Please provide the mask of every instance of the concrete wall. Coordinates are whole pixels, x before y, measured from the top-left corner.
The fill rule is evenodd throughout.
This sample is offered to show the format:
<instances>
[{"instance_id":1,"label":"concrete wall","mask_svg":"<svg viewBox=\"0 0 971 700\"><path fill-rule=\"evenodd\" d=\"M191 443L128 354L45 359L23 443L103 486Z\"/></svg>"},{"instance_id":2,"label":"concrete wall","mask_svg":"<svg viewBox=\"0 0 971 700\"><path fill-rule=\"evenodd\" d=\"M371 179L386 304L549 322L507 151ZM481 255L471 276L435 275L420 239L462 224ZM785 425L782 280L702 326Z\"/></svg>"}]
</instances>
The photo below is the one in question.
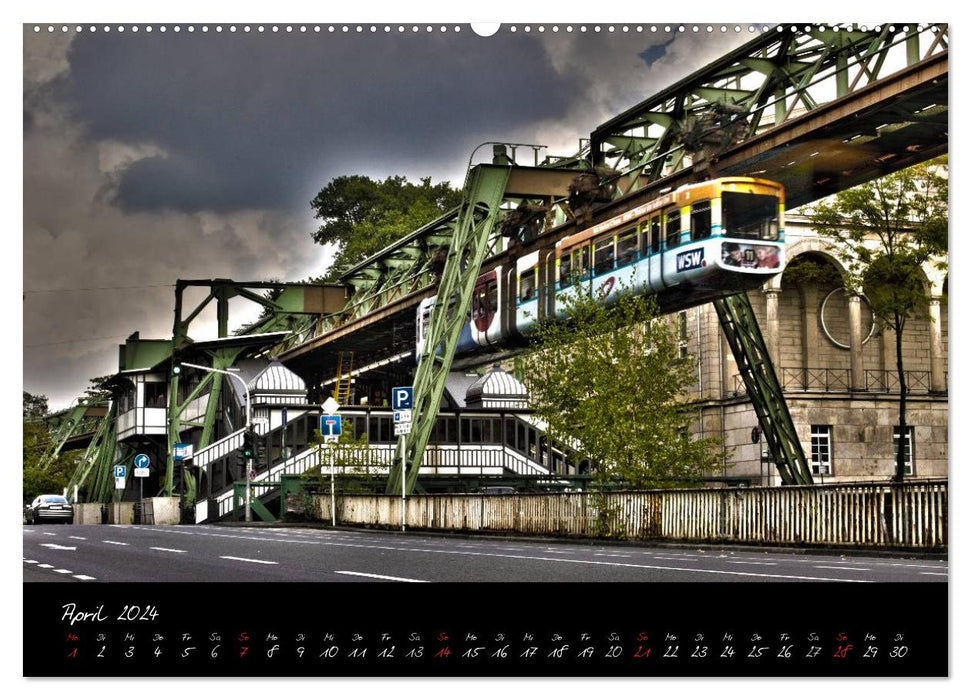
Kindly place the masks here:
<instances>
[{"instance_id":1,"label":"concrete wall","mask_svg":"<svg viewBox=\"0 0 971 700\"><path fill-rule=\"evenodd\" d=\"M142 522L145 524L168 525L179 525L180 519L179 498L175 497L155 497L143 499L142 504L142 511L143 515Z\"/></svg>"},{"instance_id":2,"label":"concrete wall","mask_svg":"<svg viewBox=\"0 0 971 700\"><path fill-rule=\"evenodd\" d=\"M101 511L102 505L99 503L78 503L74 505L74 523L86 525L101 525Z\"/></svg>"}]
</instances>

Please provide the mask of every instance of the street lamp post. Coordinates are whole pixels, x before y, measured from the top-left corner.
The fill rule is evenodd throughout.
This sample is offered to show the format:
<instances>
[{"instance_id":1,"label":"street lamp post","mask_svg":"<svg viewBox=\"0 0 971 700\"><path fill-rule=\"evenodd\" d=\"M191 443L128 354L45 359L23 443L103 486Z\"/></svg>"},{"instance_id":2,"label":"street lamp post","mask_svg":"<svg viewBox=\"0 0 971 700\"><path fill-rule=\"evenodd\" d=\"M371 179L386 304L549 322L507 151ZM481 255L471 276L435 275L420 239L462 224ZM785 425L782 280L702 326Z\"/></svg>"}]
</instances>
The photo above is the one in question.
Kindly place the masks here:
<instances>
[{"instance_id":1,"label":"street lamp post","mask_svg":"<svg viewBox=\"0 0 971 700\"><path fill-rule=\"evenodd\" d=\"M178 373L178 366L184 366L199 369L209 372L222 374L237 380L243 388L245 395L245 412L246 416L245 420L246 430L253 430L251 419L250 396L248 388L246 384L241 377L229 371L185 362L181 362L172 370ZM251 456L246 460L245 491L245 522L252 522L252 517L250 501L251 495L251 483L250 474L252 467L253 460Z\"/></svg>"}]
</instances>

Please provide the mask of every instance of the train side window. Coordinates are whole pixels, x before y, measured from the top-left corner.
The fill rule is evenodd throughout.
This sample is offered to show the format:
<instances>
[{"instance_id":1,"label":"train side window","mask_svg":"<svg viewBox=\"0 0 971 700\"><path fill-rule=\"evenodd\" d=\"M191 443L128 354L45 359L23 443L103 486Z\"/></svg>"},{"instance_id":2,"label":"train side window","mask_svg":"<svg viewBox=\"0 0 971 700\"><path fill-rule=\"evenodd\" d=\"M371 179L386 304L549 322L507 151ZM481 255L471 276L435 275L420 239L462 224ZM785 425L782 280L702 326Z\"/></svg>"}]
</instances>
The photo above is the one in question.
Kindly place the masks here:
<instances>
[{"instance_id":1,"label":"train side window","mask_svg":"<svg viewBox=\"0 0 971 700\"><path fill-rule=\"evenodd\" d=\"M672 209L665 213L666 248L670 249L680 244L681 226L681 215L679 209Z\"/></svg>"},{"instance_id":2,"label":"train side window","mask_svg":"<svg viewBox=\"0 0 971 700\"><path fill-rule=\"evenodd\" d=\"M498 282L495 278L488 282L487 289L487 308L486 315L491 315L499 310L498 287Z\"/></svg>"},{"instance_id":3,"label":"train side window","mask_svg":"<svg viewBox=\"0 0 971 700\"><path fill-rule=\"evenodd\" d=\"M617 249L617 257L619 266L627 265L633 262L637 256L638 244L638 233L636 229L623 234L618 238Z\"/></svg>"},{"instance_id":4,"label":"train side window","mask_svg":"<svg viewBox=\"0 0 971 700\"><path fill-rule=\"evenodd\" d=\"M532 300L534 296L536 287L535 282L536 276L535 271L532 267L531 269L524 271L520 277L520 301L524 302Z\"/></svg>"},{"instance_id":5,"label":"train side window","mask_svg":"<svg viewBox=\"0 0 971 700\"><path fill-rule=\"evenodd\" d=\"M691 240L699 240L707 238L711 235L711 205L710 200L693 203L691 210Z\"/></svg>"},{"instance_id":6,"label":"train side window","mask_svg":"<svg viewBox=\"0 0 971 700\"><path fill-rule=\"evenodd\" d=\"M651 253L659 253L661 249L661 215L653 216L650 222L650 227Z\"/></svg>"},{"instance_id":7,"label":"train side window","mask_svg":"<svg viewBox=\"0 0 971 700\"><path fill-rule=\"evenodd\" d=\"M580 278L584 278L588 277L590 270L590 249L589 245L584 245L583 247L575 251L574 254L576 257L577 266L576 273Z\"/></svg>"},{"instance_id":8,"label":"train side window","mask_svg":"<svg viewBox=\"0 0 971 700\"><path fill-rule=\"evenodd\" d=\"M560 288L566 288L572 284L572 253L563 253L559 263L559 272Z\"/></svg>"},{"instance_id":9,"label":"train side window","mask_svg":"<svg viewBox=\"0 0 971 700\"><path fill-rule=\"evenodd\" d=\"M613 236L594 243L594 273L599 275L614 270L615 249L615 245Z\"/></svg>"}]
</instances>

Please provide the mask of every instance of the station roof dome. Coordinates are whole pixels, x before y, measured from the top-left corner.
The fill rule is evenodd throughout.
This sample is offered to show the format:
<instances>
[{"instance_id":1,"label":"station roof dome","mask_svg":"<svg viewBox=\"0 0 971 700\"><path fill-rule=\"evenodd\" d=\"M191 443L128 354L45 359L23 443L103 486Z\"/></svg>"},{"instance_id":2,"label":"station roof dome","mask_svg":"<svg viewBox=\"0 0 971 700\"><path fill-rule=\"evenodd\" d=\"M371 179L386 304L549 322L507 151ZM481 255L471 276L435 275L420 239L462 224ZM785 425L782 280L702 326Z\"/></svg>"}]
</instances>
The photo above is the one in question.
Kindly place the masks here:
<instances>
[{"instance_id":1,"label":"station roof dome","mask_svg":"<svg viewBox=\"0 0 971 700\"><path fill-rule=\"evenodd\" d=\"M522 382L512 375L506 372L497 364L492 367L488 372L473 383L466 392L466 405L471 408L527 408L528 393Z\"/></svg>"}]
</instances>

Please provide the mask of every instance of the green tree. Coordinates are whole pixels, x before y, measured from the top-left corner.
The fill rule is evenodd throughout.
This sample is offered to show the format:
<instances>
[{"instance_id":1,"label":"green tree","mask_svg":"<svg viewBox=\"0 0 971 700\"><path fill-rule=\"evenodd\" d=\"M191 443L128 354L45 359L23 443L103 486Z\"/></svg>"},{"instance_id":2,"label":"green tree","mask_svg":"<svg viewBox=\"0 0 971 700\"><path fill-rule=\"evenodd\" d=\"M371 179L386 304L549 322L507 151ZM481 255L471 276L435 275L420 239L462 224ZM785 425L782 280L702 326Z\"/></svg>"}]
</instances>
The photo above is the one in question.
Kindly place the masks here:
<instances>
[{"instance_id":1,"label":"green tree","mask_svg":"<svg viewBox=\"0 0 971 700\"><path fill-rule=\"evenodd\" d=\"M320 190L311 202L315 218L321 221L320 227L311 234L317 244L333 244L338 248L334 261L320 281L333 282L345 271L404 236L428 223L459 204L461 200L461 191L454 189L446 182L433 185L430 178L422 178L416 185L402 176L393 176L381 181L358 175L337 177Z\"/></svg>"},{"instance_id":2,"label":"green tree","mask_svg":"<svg viewBox=\"0 0 971 700\"><path fill-rule=\"evenodd\" d=\"M903 334L908 321L923 314L928 307L928 292L924 266L930 264L942 269L946 267L948 219L947 157L909 168L837 194L812 208L811 219L816 230L830 234L836 241L848 273L848 285L866 295L875 317L895 334L896 366L899 385L898 421L901 437L908 434L906 412L908 388L904 368ZM905 451L898 448L895 461L894 480L903 482L905 467Z\"/></svg>"},{"instance_id":3,"label":"green tree","mask_svg":"<svg viewBox=\"0 0 971 700\"><path fill-rule=\"evenodd\" d=\"M67 485L76 464L76 455L72 453L61 454L50 464L43 463L45 456L52 444L53 437L43 419L48 415L48 398L42 395L35 395L23 391L23 411L24 415L22 439L23 453L23 496L26 502L43 493L61 493Z\"/></svg>"},{"instance_id":4,"label":"green tree","mask_svg":"<svg viewBox=\"0 0 971 700\"><path fill-rule=\"evenodd\" d=\"M24 420L42 418L49 413L48 398L44 395L34 395L23 390L23 416Z\"/></svg>"},{"instance_id":5,"label":"green tree","mask_svg":"<svg viewBox=\"0 0 971 700\"><path fill-rule=\"evenodd\" d=\"M539 325L532 342L532 350L521 360L522 373L533 407L548 426L549 437L597 459L594 475L601 487L610 482L622 481L635 488L656 488L680 484L703 475L719 465L722 455L719 438L692 439L687 428L691 420L691 409L684 400L686 390L696 379L693 362L679 357L676 329L666 319L658 317L656 302L651 298L623 294L615 304L606 307L600 300L583 293L565 297L568 321L551 321Z\"/></svg>"}]
</instances>

